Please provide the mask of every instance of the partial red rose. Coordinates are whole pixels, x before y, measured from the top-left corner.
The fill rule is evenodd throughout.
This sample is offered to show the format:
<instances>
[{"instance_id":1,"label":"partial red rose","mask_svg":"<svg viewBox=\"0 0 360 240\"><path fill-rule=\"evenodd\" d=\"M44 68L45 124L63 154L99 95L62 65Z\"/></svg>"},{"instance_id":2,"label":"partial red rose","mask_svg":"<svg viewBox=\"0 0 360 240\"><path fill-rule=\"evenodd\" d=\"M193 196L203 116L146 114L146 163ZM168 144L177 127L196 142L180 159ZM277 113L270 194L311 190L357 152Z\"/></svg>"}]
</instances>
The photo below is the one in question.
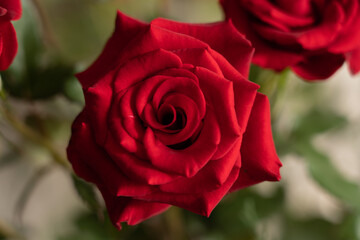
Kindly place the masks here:
<instances>
[{"instance_id":1,"label":"partial red rose","mask_svg":"<svg viewBox=\"0 0 360 240\"><path fill-rule=\"evenodd\" d=\"M16 33L11 21L20 19L21 14L22 10L20 0L0 0L0 71L7 69L12 62L17 52L18 46L17 42Z\"/></svg>"},{"instance_id":2,"label":"partial red rose","mask_svg":"<svg viewBox=\"0 0 360 240\"><path fill-rule=\"evenodd\" d=\"M256 92L259 86L247 80L253 49L249 41L239 34L230 22L224 22L209 24L185 24L162 19L155 19L149 25L128 17L119 12L116 21L116 29L97 61L85 72L78 74L78 78L82 84L86 102L84 109L73 123L72 136L67 150L68 156L76 173L86 180L96 184L104 197L109 214L114 224L121 229L121 222L126 222L131 225L136 224L167 209L172 204L202 215L208 216L221 199L228 193L266 180L275 181L280 179L279 169L281 165L275 150L271 132L269 104L266 96Z\"/></svg>"},{"instance_id":3,"label":"partial red rose","mask_svg":"<svg viewBox=\"0 0 360 240\"><path fill-rule=\"evenodd\" d=\"M298 75L308 80L326 79L330 76L347 60L353 74L359 72L360 68L360 28L360 0L302 0L298 1L282 0L220 0L227 18L231 18L235 26L250 39L256 49L253 62L262 67L280 71L287 67L291 67Z\"/></svg>"}]
</instances>

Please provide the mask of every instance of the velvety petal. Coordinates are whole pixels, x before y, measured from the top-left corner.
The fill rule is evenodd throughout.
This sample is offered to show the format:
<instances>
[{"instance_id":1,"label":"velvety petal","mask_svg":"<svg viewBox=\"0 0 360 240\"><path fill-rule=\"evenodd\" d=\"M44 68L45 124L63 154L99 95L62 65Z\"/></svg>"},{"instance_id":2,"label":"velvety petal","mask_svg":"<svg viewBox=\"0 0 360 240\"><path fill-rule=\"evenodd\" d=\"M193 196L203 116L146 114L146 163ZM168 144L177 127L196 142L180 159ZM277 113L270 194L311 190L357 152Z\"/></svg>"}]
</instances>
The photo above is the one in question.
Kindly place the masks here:
<instances>
[{"instance_id":1,"label":"velvety petal","mask_svg":"<svg viewBox=\"0 0 360 240\"><path fill-rule=\"evenodd\" d=\"M319 25L313 26L310 28L298 33L299 35L299 43L301 43L304 49L312 49L316 50L325 47L329 46L335 39L339 33L342 28L342 24L345 18L343 9L339 3L333 0L324 10L322 21Z\"/></svg>"},{"instance_id":2,"label":"velvety petal","mask_svg":"<svg viewBox=\"0 0 360 240\"><path fill-rule=\"evenodd\" d=\"M286 0L275 0L275 2L277 5L279 7L289 13L292 14L299 16L306 16L311 14L312 8L312 0L291 1Z\"/></svg>"},{"instance_id":3,"label":"velvety petal","mask_svg":"<svg viewBox=\"0 0 360 240\"><path fill-rule=\"evenodd\" d=\"M360 46L359 48L353 51L352 51L346 55L347 59L347 60L349 64L350 69L353 74L357 74L360 70Z\"/></svg>"},{"instance_id":4,"label":"velvety petal","mask_svg":"<svg viewBox=\"0 0 360 240\"><path fill-rule=\"evenodd\" d=\"M108 41L104 49L101 54L93 64L85 71L76 75L84 89L92 85L100 78L104 75L118 66L117 61L122 50L131 42L133 42L137 35L141 35L147 28L147 25L125 15L119 11L118 12L116 20L116 27L114 33Z\"/></svg>"},{"instance_id":5,"label":"velvety petal","mask_svg":"<svg viewBox=\"0 0 360 240\"><path fill-rule=\"evenodd\" d=\"M360 31L356 29L358 29L360 25L360 2L356 0L348 1L349 6L347 6L348 12L346 13L347 23L342 27L341 33L336 39L329 47L329 51L333 53L342 53L346 52L351 51L357 48L360 48Z\"/></svg>"},{"instance_id":6,"label":"velvety petal","mask_svg":"<svg viewBox=\"0 0 360 240\"><path fill-rule=\"evenodd\" d=\"M254 23L254 27L256 32L265 39L282 46L285 50L286 46L295 46L300 44L305 49L318 49L327 46L333 42L336 37L337 37L342 26L341 24L344 17L344 13L341 7L338 3L334 2L327 7L324 13L321 24L314 26L310 25L309 27L300 29L300 30L285 31L274 28L270 26L267 26L262 23Z\"/></svg>"},{"instance_id":7,"label":"velvety petal","mask_svg":"<svg viewBox=\"0 0 360 240\"><path fill-rule=\"evenodd\" d=\"M194 134L199 127L201 120L199 111L198 107L194 101L190 98L185 95L181 94L172 94L165 99L164 104L169 104L167 105L173 106L176 114L176 110L175 109L179 109L184 112L185 117L186 119L182 121L185 122L185 126L181 129L175 132L171 131L168 133L170 131L155 131L156 136L163 144L168 146L178 144L184 142L194 135ZM176 124L176 118L174 122ZM178 118L182 116L177 116Z\"/></svg>"},{"instance_id":8,"label":"velvety petal","mask_svg":"<svg viewBox=\"0 0 360 240\"><path fill-rule=\"evenodd\" d=\"M219 125L221 134L221 140L219 145L217 151L213 157L213 159L217 159L223 157L232 147L241 134L235 110L234 95L233 82L223 78L219 76L208 70L201 67L196 67L195 74L199 77L200 86L205 96L207 104L212 108L215 113L217 121Z\"/></svg>"},{"instance_id":9,"label":"velvety petal","mask_svg":"<svg viewBox=\"0 0 360 240\"><path fill-rule=\"evenodd\" d=\"M238 7L243 7L247 9L251 14L260 20L260 22L264 22L269 25L283 31L289 31L289 27L302 27L310 25L316 21L310 16L302 16L294 15L284 11L271 3L271 1L265 0L259 0L255 1L249 0L240 0L241 4L242 5ZM234 2L233 5L234 8Z\"/></svg>"},{"instance_id":10,"label":"velvety petal","mask_svg":"<svg viewBox=\"0 0 360 240\"><path fill-rule=\"evenodd\" d=\"M105 141L108 133L107 128L107 119L112 100L113 92L111 85L114 77L114 72L110 72L107 74L94 85L84 90L85 101L86 105L85 108L92 114L88 116L92 125L97 127L93 130L96 138L96 142L99 144L103 144Z\"/></svg>"},{"instance_id":11,"label":"velvety petal","mask_svg":"<svg viewBox=\"0 0 360 240\"><path fill-rule=\"evenodd\" d=\"M123 125L124 129L130 137L136 140L140 141L143 137L145 130L142 122L139 115L137 114L135 105L136 93L137 89L135 86L128 89L125 94L119 93L115 101L118 105L112 109L114 118L115 118ZM118 124L114 124L115 127Z\"/></svg>"},{"instance_id":12,"label":"velvety petal","mask_svg":"<svg viewBox=\"0 0 360 240\"><path fill-rule=\"evenodd\" d=\"M144 119L144 114L145 106L151 102L154 93L162 82L163 82L169 78L168 76L160 75L156 75L154 76L149 78L145 80L138 86L137 87L136 98L134 102L136 110L137 115Z\"/></svg>"},{"instance_id":13,"label":"velvety petal","mask_svg":"<svg viewBox=\"0 0 360 240\"><path fill-rule=\"evenodd\" d=\"M282 165L277 155L273 140L271 128L270 105L266 96L258 93L256 97L246 131L243 137L243 142L241 146L241 158L242 164L240 174L241 175L237 180L232 187L232 190L234 190L263 181L276 181L280 180L280 174L279 170ZM246 180L242 179L244 174L246 175Z\"/></svg>"},{"instance_id":14,"label":"velvety petal","mask_svg":"<svg viewBox=\"0 0 360 240\"><path fill-rule=\"evenodd\" d=\"M213 191L207 192L200 194L176 194L161 192L139 197L141 199L159 202L166 203L180 207L186 209L195 213L209 217L212 211L215 207L229 190L233 184L237 177L239 173L239 167L234 167L231 172L226 182L217 189Z\"/></svg>"},{"instance_id":15,"label":"velvety petal","mask_svg":"<svg viewBox=\"0 0 360 240\"><path fill-rule=\"evenodd\" d=\"M207 24L192 24L175 22L173 21L159 18L152 21L152 24L168 29L172 31L192 36L208 44L213 49L223 55L243 76L247 77L253 53L253 49L250 42L246 39L235 29L231 21Z\"/></svg>"},{"instance_id":16,"label":"velvety petal","mask_svg":"<svg viewBox=\"0 0 360 240\"><path fill-rule=\"evenodd\" d=\"M154 93L152 101L154 109L158 109L162 100L167 94L171 94L172 92L185 95L194 100L198 107L200 117L203 118L205 114L206 110L206 101L204 95L199 86L196 82L187 78L179 77L173 77L161 83Z\"/></svg>"},{"instance_id":17,"label":"velvety petal","mask_svg":"<svg viewBox=\"0 0 360 240\"><path fill-rule=\"evenodd\" d=\"M307 80L317 80L326 79L329 77L341 67L344 62L345 58L343 54L334 55L336 54L324 53L326 54L321 54L307 57L305 60L292 67L293 71L303 78Z\"/></svg>"},{"instance_id":18,"label":"velvety petal","mask_svg":"<svg viewBox=\"0 0 360 240\"><path fill-rule=\"evenodd\" d=\"M0 44L1 48L0 55L0 71L6 70L9 67L13 60L17 52L18 47L16 34L15 30L13 26L10 22L2 22L4 23L0 23Z\"/></svg>"},{"instance_id":19,"label":"velvety petal","mask_svg":"<svg viewBox=\"0 0 360 240\"><path fill-rule=\"evenodd\" d=\"M142 81L160 71L165 69L172 68L180 67L182 65L181 60L178 56L170 51L167 51L162 49L158 49L138 56L135 58L130 60L120 68L117 74L116 79L114 83L114 91L119 92L126 89L132 85Z\"/></svg>"},{"instance_id":20,"label":"velvety petal","mask_svg":"<svg viewBox=\"0 0 360 240\"><path fill-rule=\"evenodd\" d=\"M145 128L141 124L140 119L136 116L132 115L134 122L129 122L132 117L124 118L119 114L119 109L114 107L109 115L107 123L107 145L109 145L109 141L113 141L112 146L114 147L116 146L139 158L146 159L146 154L144 148L142 144L142 139L145 132ZM126 94L123 97L119 96L114 100L114 105L119 104L121 108L123 103L124 105L124 101L119 101L118 97L122 100L130 94ZM137 134L133 133L139 138L132 138L134 137L128 133L130 132L134 132L138 130ZM132 129L126 129L126 127L137 127ZM130 124L130 126L123 124L125 123Z\"/></svg>"},{"instance_id":21,"label":"velvety petal","mask_svg":"<svg viewBox=\"0 0 360 240\"><path fill-rule=\"evenodd\" d=\"M301 51L287 51L279 47L274 46L263 40L253 31L253 24L250 19L251 19L245 9L241 7L240 3L235 0L222 0L221 3L224 9L227 18L231 18L235 26L241 33L245 34L247 38L251 40L252 44L256 47L254 58L253 57L252 62L262 67L266 68L270 68L279 71L290 65L290 66L297 63L303 59L303 56L301 55Z\"/></svg>"},{"instance_id":22,"label":"velvety petal","mask_svg":"<svg viewBox=\"0 0 360 240\"><path fill-rule=\"evenodd\" d=\"M142 159L129 152L124 149L120 148L118 144L111 134L109 135L106 142L105 146L106 152L110 155L114 162L128 178L134 181L146 184L153 185L158 185L167 183L175 180L179 175L169 172L165 172L161 170L152 164L146 159Z\"/></svg>"},{"instance_id":23,"label":"velvety petal","mask_svg":"<svg viewBox=\"0 0 360 240\"><path fill-rule=\"evenodd\" d=\"M203 193L213 191L218 188L225 183L235 165L238 167L241 165L237 164L237 160L241 164L240 157L240 152L241 138L234 144L234 146L223 158L216 160L212 160L207 164L194 176L190 178L182 177L172 182L158 186L162 192L177 193L188 194L192 194Z\"/></svg>"},{"instance_id":24,"label":"velvety petal","mask_svg":"<svg viewBox=\"0 0 360 240\"><path fill-rule=\"evenodd\" d=\"M171 68L167 69L157 73L158 76L163 76L178 77L182 77L192 79L197 83L198 83L198 79L196 75L192 72L185 68Z\"/></svg>"},{"instance_id":25,"label":"velvety petal","mask_svg":"<svg viewBox=\"0 0 360 240\"><path fill-rule=\"evenodd\" d=\"M21 2L20 0L0 0L0 6L1 8L5 8L7 11L6 16L8 19L9 20L18 20L21 16L22 11Z\"/></svg>"},{"instance_id":26,"label":"velvety petal","mask_svg":"<svg viewBox=\"0 0 360 240\"><path fill-rule=\"evenodd\" d=\"M111 220L114 224L120 231L121 227L121 222L125 222L129 225L135 225L153 216L161 213L168 209L171 205L166 204L143 201L135 199L124 197L116 197L112 195L105 191L101 191L105 201L109 214Z\"/></svg>"},{"instance_id":27,"label":"velvety petal","mask_svg":"<svg viewBox=\"0 0 360 240\"><path fill-rule=\"evenodd\" d=\"M204 124L197 139L187 148L178 150L170 148L165 145L158 139L156 139L153 132L149 127L147 130L144 139L144 145L151 163L158 168L169 173L179 174L186 177L192 177L210 160L215 152L220 141L220 137L221 133L215 117L215 113L211 109L207 108L206 115L204 119Z\"/></svg>"},{"instance_id":28,"label":"velvety petal","mask_svg":"<svg viewBox=\"0 0 360 240\"><path fill-rule=\"evenodd\" d=\"M215 73L220 76L223 76L223 74L217 63L214 59L209 52L211 50L208 48L198 48L192 49L186 48L188 49L179 49L176 53L182 60L183 63L188 63L194 65L192 66L197 66L202 67L214 72Z\"/></svg>"},{"instance_id":29,"label":"velvety petal","mask_svg":"<svg viewBox=\"0 0 360 240\"><path fill-rule=\"evenodd\" d=\"M152 192L151 186L139 183L138 181L131 180L124 175L121 171L112 161L112 160L101 147L96 144L93 138L89 124L83 121L86 119L86 113L83 111L75 121L72 128L72 135L67 152L68 157L71 162L75 172L78 175L89 181L93 182L102 188L105 188L114 195L131 196L135 196L148 194Z\"/></svg>"},{"instance_id":30,"label":"velvety petal","mask_svg":"<svg viewBox=\"0 0 360 240\"><path fill-rule=\"evenodd\" d=\"M256 93L259 86L245 78L238 72L236 70L233 66L227 63L226 59L218 53L214 51L210 51L212 55L217 62L226 79L227 79L233 82L234 96L235 107L236 115L239 125L241 132L245 131L247 124L248 119L250 115L254 100L255 100Z\"/></svg>"}]
</instances>

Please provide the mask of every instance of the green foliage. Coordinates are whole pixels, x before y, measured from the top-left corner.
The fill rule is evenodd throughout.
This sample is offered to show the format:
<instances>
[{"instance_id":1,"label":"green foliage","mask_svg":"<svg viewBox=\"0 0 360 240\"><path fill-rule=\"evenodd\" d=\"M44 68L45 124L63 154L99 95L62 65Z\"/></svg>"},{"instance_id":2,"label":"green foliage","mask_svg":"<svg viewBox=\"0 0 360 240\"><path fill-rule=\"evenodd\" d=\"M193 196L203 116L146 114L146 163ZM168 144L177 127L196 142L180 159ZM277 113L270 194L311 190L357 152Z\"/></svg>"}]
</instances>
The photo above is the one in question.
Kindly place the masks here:
<instances>
[{"instance_id":1,"label":"green foliage","mask_svg":"<svg viewBox=\"0 0 360 240\"><path fill-rule=\"evenodd\" d=\"M336 169L327 156L317 151L310 145L306 146L307 145L301 146L301 144L297 145L299 153L303 155L303 156L307 161L311 175L321 186L332 194L340 199L345 203L355 210L360 213L360 187L356 184L348 180Z\"/></svg>"},{"instance_id":2,"label":"green foliage","mask_svg":"<svg viewBox=\"0 0 360 240\"><path fill-rule=\"evenodd\" d=\"M337 128L344 126L346 122L345 118L330 111L321 110L317 108L313 108L305 115L298 119L288 137L285 139L277 138L278 148L282 154L294 152L303 157L307 162L310 174L317 183L330 193L343 201L343 203L360 212L360 187L354 183L345 178L337 169L326 154L319 152L311 143L313 137L318 134Z\"/></svg>"},{"instance_id":3,"label":"green foliage","mask_svg":"<svg viewBox=\"0 0 360 240\"><path fill-rule=\"evenodd\" d=\"M95 187L91 184L86 182L75 175L72 175L72 178L74 186L78 194L91 210L101 216L102 208L97 195L95 191Z\"/></svg>"},{"instance_id":4,"label":"green foliage","mask_svg":"<svg viewBox=\"0 0 360 240\"><path fill-rule=\"evenodd\" d=\"M113 240L120 239L121 234L118 230L114 228L110 221L108 217L100 221L96 215L89 213L84 213L76 218L74 223L75 225L75 230L67 234L58 237L57 240Z\"/></svg>"},{"instance_id":5,"label":"green foliage","mask_svg":"<svg viewBox=\"0 0 360 240\"><path fill-rule=\"evenodd\" d=\"M8 93L16 97L34 100L37 99L46 99L62 92L66 82L74 73L73 66L66 63L60 58L49 51L44 44L44 39L41 37L37 23L31 15L25 11L23 19L21 20L22 26L20 26L19 37L19 55L16 59L16 62L10 69L3 73L3 77L4 87Z\"/></svg>"}]
</instances>

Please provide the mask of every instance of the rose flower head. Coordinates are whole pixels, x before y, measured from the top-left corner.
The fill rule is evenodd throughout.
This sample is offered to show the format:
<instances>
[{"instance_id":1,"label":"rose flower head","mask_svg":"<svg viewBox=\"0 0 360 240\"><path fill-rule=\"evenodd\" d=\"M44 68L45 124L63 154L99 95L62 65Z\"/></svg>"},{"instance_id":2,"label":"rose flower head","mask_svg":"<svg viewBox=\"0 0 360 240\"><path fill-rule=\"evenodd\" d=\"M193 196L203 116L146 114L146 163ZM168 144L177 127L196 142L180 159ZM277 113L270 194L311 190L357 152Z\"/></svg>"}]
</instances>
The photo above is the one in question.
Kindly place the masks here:
<instances>
[{"instance_id":1,"label":"rose flower head","mask_svg":"<svg viewBox=\"0 0 360 240\"><path fill-rule=\"evenodd\" d=\"M103 195L111 220L121 229L121 221L133 225L162 212L173 205L207 216L227 193L264 181L276 181L280 179L279 169L281 165L275 150L271 132L269 106L267 97L257 92L258 86L246 79L253 52L250 42L237 32L230 21L208 24L192 24L180 23L162 19L155 19L148 25L126 16L119 12L116 21L116 29L100 56L91 67L77 76L82 85L85 97L85 107L73 123L72 136L67 150L68 156L76 173L85 180L95 183Z\"/></svg>"},{"instance_id":2,"label":"rose flower head","mask_svg":"<svg viewBox=\"0 0 360 240\"><path fill-rule=\"evenodd\" d=\"M253 44L255 48L254 63L262 67L273 69L279 71L289 67L301 77L307 80L319 80L329 78L347 59L353 75L360 71L360 0L220 0L227 18L231 18L234 24Z\"/></svg>"},{"instance_id":3,"label":"rose flower head","mask_svg":"<svg viewBox=\"0 0 360 240\"><path fill-rule=\"evenodd\" d=\"M20 0L0 0L0 71L6 70L12 62L17 52L18 45L17 42L16 33L14 28L11 22L13 20L17 20L20 18L22 9L21 10L21 5Z\"/></svg>"}]
</instances>

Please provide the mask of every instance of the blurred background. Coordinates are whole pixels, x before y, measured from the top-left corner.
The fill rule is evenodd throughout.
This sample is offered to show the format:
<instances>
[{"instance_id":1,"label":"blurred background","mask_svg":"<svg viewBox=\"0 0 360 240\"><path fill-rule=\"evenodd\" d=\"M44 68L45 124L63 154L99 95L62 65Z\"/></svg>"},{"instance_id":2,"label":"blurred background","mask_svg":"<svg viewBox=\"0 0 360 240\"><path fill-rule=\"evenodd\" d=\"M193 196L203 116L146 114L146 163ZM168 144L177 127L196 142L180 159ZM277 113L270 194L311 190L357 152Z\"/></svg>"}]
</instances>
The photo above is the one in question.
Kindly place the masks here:
<instances>
[{"instance_id":1,"label":"blurred background","mask_svg":"<svg viewBox=\"0 0 360 240\"><path fill-rule=\"evenodd\" d=\"M126 227L119 233L109 222L98 194L92 186L72 176L68 168L65 151L70 134L70 127L73 120L80 111L84 103L81 87L72 74L83 70L97 57L112 32L117 8L131 16L147 22L156 17L163 17L186 22L210 22L224 19L217 0L23 0L23 17L14 24L18 34L19 52L11 68L1 73L0 144L0 239L61 240L167 239L172 240L332 240L356 240L360 238L360 76L351 76L346 65L327 81L313 83L304 82L287 70L280 74L252 66L250 79L261 85L261 91L269 96L272 106L273 130L279 156L284 165L281 171L283 178L279 183L264 183L232 194L224 198L208 219L178 208L173 207L166 213L150 219L136 226Z\"/></svg>"}]
</instances>

